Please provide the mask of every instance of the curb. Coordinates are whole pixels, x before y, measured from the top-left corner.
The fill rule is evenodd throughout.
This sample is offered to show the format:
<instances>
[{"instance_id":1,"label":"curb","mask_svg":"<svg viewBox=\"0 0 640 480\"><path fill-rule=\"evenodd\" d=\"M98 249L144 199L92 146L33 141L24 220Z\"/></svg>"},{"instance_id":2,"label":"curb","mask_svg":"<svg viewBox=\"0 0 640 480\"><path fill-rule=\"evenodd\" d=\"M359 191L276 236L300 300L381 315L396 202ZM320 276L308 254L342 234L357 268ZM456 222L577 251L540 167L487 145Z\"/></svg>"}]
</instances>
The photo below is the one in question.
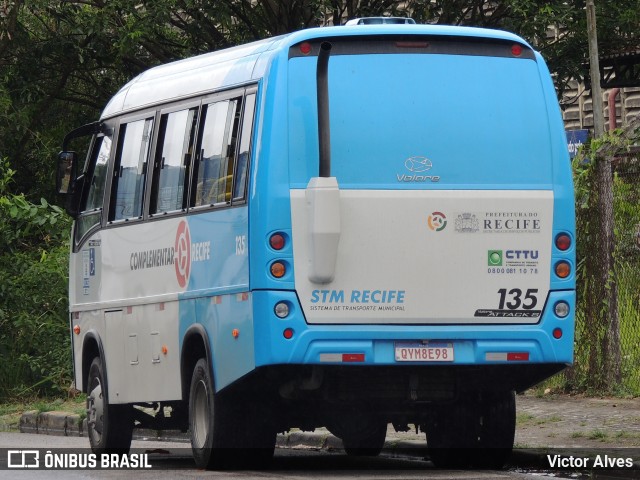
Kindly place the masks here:
<instances>
[{"instance_id":1,"label":"curb","mask_svg":"<svg viewBox=\"0 0 640 480\"><path fill-rule=\"evenodd\" d=\"M35 433L62 436L72 436L83 437L86 426L79 415L61 411L55 411L39 413L38 411L25 412L20 418L19 427L20 433Z\"/></svg>"}]
</instances>

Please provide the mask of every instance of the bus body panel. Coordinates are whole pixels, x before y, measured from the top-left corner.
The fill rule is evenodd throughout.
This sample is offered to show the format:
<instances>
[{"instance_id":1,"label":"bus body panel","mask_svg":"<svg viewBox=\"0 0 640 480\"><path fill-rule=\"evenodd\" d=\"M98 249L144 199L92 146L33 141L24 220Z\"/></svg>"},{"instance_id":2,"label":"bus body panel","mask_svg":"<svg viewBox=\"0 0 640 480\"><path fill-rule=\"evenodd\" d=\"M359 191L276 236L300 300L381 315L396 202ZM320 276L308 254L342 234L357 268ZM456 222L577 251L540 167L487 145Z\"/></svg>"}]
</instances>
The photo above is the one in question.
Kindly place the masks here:
<instances>
[{"instance_id":1,"label":"bus body panel","mask_svg":"<svg viewBox=\"0 0 640 480\"><path fill-rule=\"evenodd\" d=\"M216 387L221 388L253 369L253 332L249 293L248 242L248 207L205 212L181 218L177 217L105 229L92 236L72 258L72 286L75 302L72 312L77 312L83 333L92 329L109 345L105 353L107 372L120 372L110 376L109 396L112 403L130 403L136 401L180 400L181 396L179 361L183 335L194 318L204 326L209 335L216 373ZM77 354L75 367L77 384L81 386L82 358ZM75 337L74 350L80 352L84 335ZM233 338L233 331L237 329L243 334Z\"/></svg>"},{"instance_id":2,"label":"bus body panel","mask_svg":"<svg viewBox=\"0 0 640 480\"><path fill-rule=\"evenodd\" d=\"M387 324L500 323L508 325L523 323L538 323L549 290L553 213L552 191L497 191L440 190L436 191L350 190L342 189L340 209L342 227L334 280L326 285L309 281L308 270L307 213L304 190L292 190L293 235L296 264L296 286L308 323L378 323Z\"/></svg>"},{"instance_id":3,"label":"bus body panel","mask_svg":"<svg viewBox=\"0 0 640 480\"><path fill-rule=\"evenodd\" d=\"M159 66L142 73L127 84L112 98L102 113L102 119L162 102L166 102L245 84L250 81L260 79L263 75L271 54L266 54L266 63L262 56L273 46L277 44L279 36L244 45L198 56ZM189 80L185 82L185 72L188 72Z\"/></svg>"},{"instance_id":4,"label":"bus body panel","mask_svg":"<svg viewBox=\"0 0 640 480\"><path fill-rule=\"evenodd\" d=\"M248 234L247 212L249 208L245 207L205 212L185 217L175 217L148 222L133 222L113 228L103 229L85 242L77 253L71 256L72 280L71 291L73 311L93 308L98 305L110 307L118 307L175 300L180 296L184 298L249 290L248 250L246 242Z\"/></svg>"},{"instance_id":5,"label":"bus body panel","mask_svg":"<svg viewBox=\"0 0 640 480\"><path fill-rule=\"evenodd\" d=\"M574 337L571 320L559 318L548 308L539 323L513 326L497 325L413 325L409 326L384 324L372 325L311 325L307 323L294 292L254 292L254 309L267 312L264 321L255 323L255 336L261 340L256 346L256 366L289 364L324 365L348 364L353 365L388 365L403 366L408 364L396 362L394 349L397 343L432 341L451 343L454 349L454 359L450 361L416 361L411 364L424 366L441 365L456 366L460 365L564 364L573 363L572 347ZM290 315L286 320L278 319L268 307L279 301L288 301L292 306ZM573 311L575 307L575 291L550 292L548 303L562 300L567 302ZM283 335L284 328L291 328L295 334L290 340ZM554 338L553 331L562 327L564 334L560 339ZM507 353L522 354L510 359ZM350 359L350 355L363 355Z\"/></svg>"}]
</instances>

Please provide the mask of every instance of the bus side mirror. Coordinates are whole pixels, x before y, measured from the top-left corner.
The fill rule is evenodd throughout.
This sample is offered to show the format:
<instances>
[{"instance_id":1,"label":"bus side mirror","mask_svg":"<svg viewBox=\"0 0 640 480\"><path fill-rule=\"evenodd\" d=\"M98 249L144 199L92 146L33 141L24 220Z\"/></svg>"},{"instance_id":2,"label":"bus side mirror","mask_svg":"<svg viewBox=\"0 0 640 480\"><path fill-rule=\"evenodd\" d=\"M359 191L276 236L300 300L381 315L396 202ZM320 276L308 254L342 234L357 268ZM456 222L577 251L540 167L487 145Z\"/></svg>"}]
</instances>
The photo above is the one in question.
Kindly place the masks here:
<instances>
[{"instance_id":1,"label":"bus side mirror","mask_svg":"<svg viewBox=\"0 0 640 480\"><path fill-rule=\"evenodd\" d=\"M59 153L58 158L58 163L56 183L57 190L59 194L68 194L71 184L71 182L75 180L77 168L77 156L76 152L63 152L65 151Z\"/></svg>"},{"instance_id":2,"label":"bus side mirror","mask_svg":"<svg viewBox=\"0 0 640 480\"><path fill-rule=\"evenodd\" d=\"M72 151L64 151L59 153L58 158L58 163L56 181L57 189L58 193L66 195L65 208L66 212L74 219L78 217L80 198L82 193L84 180L84 175L77 177L78 159L77 153Z\"/></svg>"}]
</instances>

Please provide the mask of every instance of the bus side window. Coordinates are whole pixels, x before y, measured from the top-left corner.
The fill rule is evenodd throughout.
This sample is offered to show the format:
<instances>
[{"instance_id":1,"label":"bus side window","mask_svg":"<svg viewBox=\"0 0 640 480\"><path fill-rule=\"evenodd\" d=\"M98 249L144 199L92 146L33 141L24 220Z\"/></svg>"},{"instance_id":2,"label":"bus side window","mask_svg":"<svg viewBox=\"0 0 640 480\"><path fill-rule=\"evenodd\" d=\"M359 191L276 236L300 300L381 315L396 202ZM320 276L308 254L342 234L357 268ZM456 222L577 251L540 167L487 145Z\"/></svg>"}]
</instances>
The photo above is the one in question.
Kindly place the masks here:
<instances>
[{"instance_id":1,"label":"bus side window","mask_svg":"<svg viewBox=\"0 0 640 480\"><path fill-rule=\"evenodd\" d=\"M86 175L90 175L90 180L87 184L87 190L83 197L80 207L80 213L77 220L75 233L76 243L79 243L86 233L93 227L101 223L103 203L107 176L107 168L111 150L112 140L111 136L105 135L98 135L94 141L93 148L86 167Z\"/></svg>"},{"instance_id":2,"label":"bus side window","mask_svg":"<svg viewBox=\"0 0 640 480\"><path fill-rule=\"evenodd\" d=\"M231 107L229 113L228 126L230 126L230 130L227 135L227 151L226 155L227 173L224 189L225 195L224 201L230 204L232 197L232 190L236 151L237 139L239 129L241 112L241 99L236 99Z\"/></svg>"},{"instance_id":3,"label":"bus side window","mask_svg":"<svg viewBox=\"0 0 640 480\"><path fill-rule=\"evenodd\" d=\"M237 136L240 99L232 99L209 104L203 107L203 117L200 135L199 147L199 159L194 168L194 177L192 189L192 206L205 206L223 203L228 204L231 200L231 190L235 152L235 140Z\"/></svg>"},{"instance_id":4,"label":"bus side window","mask_svg":"<svg viewBox=\"0 0 640 480\"><path fill-rule=\"evenodd\" d=\"M163 115L161 119L158 145L154 168L154 174L150 213L155 214L187 209L187 181L189 176L197 116L197 109L188 109Z\"/></svg>"},{"instance_id":5,"label":"bus side window","mask_svg":"<svg viewBox=\"0 0 640 480\"><path fill-rule=\"evenodd\" d=\"M115 164L111 203L109 215L109 221L116 221L142 217L144 191L147 165L150 149L153 118L148 118L121 125Z\"/></svg>"},{"instance_id":6,"label":"bus side window","mask_svg":"<svg viewBox=\"0 0 640 480\"><path fill-rule=\"evenodd\" d=\"M241 131L239 148L235 172L233 198L234 201L241 201L245 199L247 184L247 177L248 165L250 154L250 148L253 126L255 106L255 94L250 94L246 96L242 125L242 131Z\"/></svg>"}]
</instances>

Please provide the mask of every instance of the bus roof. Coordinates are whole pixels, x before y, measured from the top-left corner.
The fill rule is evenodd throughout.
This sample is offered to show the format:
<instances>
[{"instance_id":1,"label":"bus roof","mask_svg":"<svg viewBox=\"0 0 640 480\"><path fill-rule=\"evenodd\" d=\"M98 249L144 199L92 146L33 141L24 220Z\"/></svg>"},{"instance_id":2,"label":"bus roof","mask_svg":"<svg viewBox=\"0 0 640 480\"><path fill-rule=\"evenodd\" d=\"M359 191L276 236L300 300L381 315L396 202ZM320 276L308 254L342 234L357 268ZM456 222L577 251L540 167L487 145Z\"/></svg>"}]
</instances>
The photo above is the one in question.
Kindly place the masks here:
<instances>
[{"instance_id":1,"label":"bus roof","mask_svg":"<svg viewBox=\"0 0 640 480\"><path fill-rule=\"evenodd\" d=\"M467 27L406 24L408 25L365 25L313 28L200 55L151 68L134 78L120 89L109 102L102 113L102 119L137 110L148 106L177 100L204 93L246 84L252 81L256 81L263 77L274 57L296 43L317 38L363 36L398 35L431 35L491 39L513 41L529 46L526 41L516 35L504 31Z\"/></svg>"}]
</instances>

